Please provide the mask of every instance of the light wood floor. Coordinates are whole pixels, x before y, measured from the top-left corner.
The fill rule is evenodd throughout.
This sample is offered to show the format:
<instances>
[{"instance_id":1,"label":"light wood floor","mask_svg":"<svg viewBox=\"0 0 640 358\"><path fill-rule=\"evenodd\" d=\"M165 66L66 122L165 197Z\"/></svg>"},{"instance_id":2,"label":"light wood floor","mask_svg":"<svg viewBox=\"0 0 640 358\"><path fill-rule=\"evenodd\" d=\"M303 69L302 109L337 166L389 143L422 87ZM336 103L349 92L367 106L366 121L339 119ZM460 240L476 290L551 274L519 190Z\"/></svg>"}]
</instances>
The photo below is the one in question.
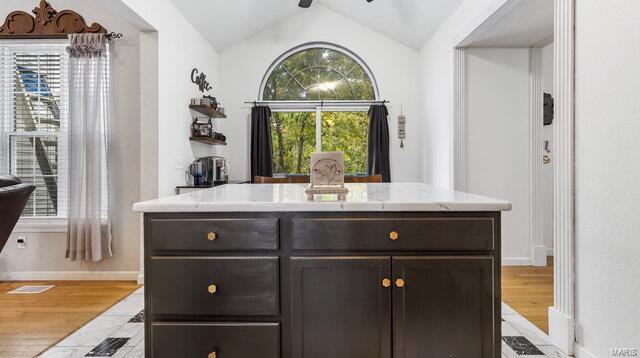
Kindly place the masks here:
<instances>
[{"instance_id":1,"label":"light wood floor","mask_svg":"<svg viewBox=\"0 0 640 358\"><path fill-rule=\"evenodd\" d=\"M550 258L548 267L503 267L502 274L502 300L543 331L548 334L548 307L553 306L553 260Z\"/></svg>"},{"instance_id":2,"label":"light wood floor","mask_svg":"<svg viewBox=\"0 0 640 358\"><path fill-rule=\"evenodd\" d=\"M81 327L130 294L140 286L132 282L106 282L102 281L82 282L71 282L0 282L0 357L14 358L33 357ZM553 303L553 266L543 268L525 267L504 267L502 279L503 300L522 315L542 330L548 333L547 310ZM31 285L47 285L52 284L57 286L44 293L33 295L9 295L5 293L26 284Z\"/></svg>"},{"instance_id":3,"label":"light wood floor","mask_svg":"<svg viewBox=\"0 0 640 358\"><path fill-rule=\"evenodd\" d=\"M127 296L139 287L135 282L107 282L103 281L81 282L70 282L0 282L0 357L12 358L33 357L81 327ZM57 286L41 294L31 294L11 295L5 293L24 285L55 285Z\"/></svg>"}]
</instances>

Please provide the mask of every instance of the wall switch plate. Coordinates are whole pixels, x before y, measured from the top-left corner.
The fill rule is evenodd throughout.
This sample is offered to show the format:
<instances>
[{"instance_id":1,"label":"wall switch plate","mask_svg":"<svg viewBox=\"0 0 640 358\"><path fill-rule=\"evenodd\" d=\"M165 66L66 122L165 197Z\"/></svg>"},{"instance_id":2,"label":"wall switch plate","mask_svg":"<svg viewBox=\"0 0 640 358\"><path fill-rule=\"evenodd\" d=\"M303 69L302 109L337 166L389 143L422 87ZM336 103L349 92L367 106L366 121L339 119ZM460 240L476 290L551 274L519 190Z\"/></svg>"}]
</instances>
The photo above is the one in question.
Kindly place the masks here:
<instances>
[{"instance_id":1,"label":"wall switch plate","mask_svg":"<svg viewBox=\"0 0 640 358\"><path fill-rule=\"evenodd\" d=\"M19 249L26 249L27 243L27 237L24 235L19 235L17 238L17 244Z\"/></svg>"}]
</instances>

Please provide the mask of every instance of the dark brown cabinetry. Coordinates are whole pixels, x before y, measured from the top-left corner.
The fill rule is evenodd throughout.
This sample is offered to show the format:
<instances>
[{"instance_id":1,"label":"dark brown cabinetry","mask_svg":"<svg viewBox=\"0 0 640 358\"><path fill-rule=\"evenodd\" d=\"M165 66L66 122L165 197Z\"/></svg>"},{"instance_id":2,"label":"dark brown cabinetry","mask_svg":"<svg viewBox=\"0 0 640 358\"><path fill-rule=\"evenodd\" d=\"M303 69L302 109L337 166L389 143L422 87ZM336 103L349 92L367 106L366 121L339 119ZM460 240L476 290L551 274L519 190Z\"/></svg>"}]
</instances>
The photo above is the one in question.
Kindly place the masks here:
<instances>
[{"instance_id":1,"label":"dark brown cabinetry","mask_svg":"<svg viewBox=\"0 0 640 358\"><path fill-rule=\"evenodd\" d=\"M321 213L163 213L145 215L145 325L147 357L187 357L230 358L242 357L291 358L412 358L435 357L480 358L500 357L500 213Z\"/></svg>"},{"instance_id":2,"label":"dark brown cabinetry","mask_svg":"<svg viewBox=\"0 0 640 358\"><path fill-rule=\"evenodd\" d=\"M291 317L292 357L319 358L331 357L338 358L367 357L374 358L391 358L390 344L391 322L391 293L390 286L384 288L382 282L390 278L390 259L382 257L341 258L337 257L293 257L291 261Z\"/></svg>"},{"instance_id":3,"label":"dark brown cabinetry","mask_svg":"<svg viewBox=\"0 0 640 358\"><path fill-rule=\"evenodd\" d=\"M277 315L279 311L279 286L278 282L279 272L278 258L248 258L226 257L191 258L169 257L158 257L150 260L148 273L152 277L164 278L157 281L151 281L147 288L154 294L150 302L152 312L161 315L211 315L230 316Z\"/></svg>"},{"instance_id":4,"label":"dark brown cabinetry","mask_svg":"<svg viewBox=\"0 0 640 358\"><path fill-rule=\"evenodd\" d=\"M393 298L394 357L411 358L436 357L500 357L500 350L495 351L494 310L495 305L493 281L494 277L494 263L492 257L393 257L393 271L394 281L400 280L401 286L394 289Z\"/></svg>"},{"instance_id":5,"label":"dark brown cabinetry","mask_svg":"<svg viewBox=\"0 0 640 358\"><path fill-rule=\"evenodd\" d=\"M215 358L219 357L230 358L246 358L250 357L271 358L279 358L279 325L274 323L263 324L259 323L248 324L242 323L219 323L215 324L207 323L160 323L153 325L152 330L154 338L153 351L153 357L160 358L193 357Z\"/></svg>"}]
</instances>

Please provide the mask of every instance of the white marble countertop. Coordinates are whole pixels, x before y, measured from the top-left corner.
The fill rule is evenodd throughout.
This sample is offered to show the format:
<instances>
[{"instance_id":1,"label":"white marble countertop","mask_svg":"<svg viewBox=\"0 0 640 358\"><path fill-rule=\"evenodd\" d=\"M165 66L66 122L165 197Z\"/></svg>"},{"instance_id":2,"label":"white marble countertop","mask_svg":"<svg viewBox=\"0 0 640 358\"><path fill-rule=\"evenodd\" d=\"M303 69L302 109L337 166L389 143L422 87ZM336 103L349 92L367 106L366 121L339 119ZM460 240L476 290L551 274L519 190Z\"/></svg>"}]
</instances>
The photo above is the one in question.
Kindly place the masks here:
<instances>
[{"instance_id":1,"label":"white marble countertop","mask_svg":"<svg viewBox=\"0 0 640 358\"><path fill-rule=\"evenodd\" d=\"M307 185L291 184L239 184L225 185L184 194L137 203L132 207L135 212L278 212L359 211L387 211L391 212L416 211L511 211L511 204L506 201L457 192L420 183L381 183L377 184L346 184L350 190L346 201L337 201L322 197L316 197L316 201L307 201L305 190Z\"/></svg>"}]
</instances>

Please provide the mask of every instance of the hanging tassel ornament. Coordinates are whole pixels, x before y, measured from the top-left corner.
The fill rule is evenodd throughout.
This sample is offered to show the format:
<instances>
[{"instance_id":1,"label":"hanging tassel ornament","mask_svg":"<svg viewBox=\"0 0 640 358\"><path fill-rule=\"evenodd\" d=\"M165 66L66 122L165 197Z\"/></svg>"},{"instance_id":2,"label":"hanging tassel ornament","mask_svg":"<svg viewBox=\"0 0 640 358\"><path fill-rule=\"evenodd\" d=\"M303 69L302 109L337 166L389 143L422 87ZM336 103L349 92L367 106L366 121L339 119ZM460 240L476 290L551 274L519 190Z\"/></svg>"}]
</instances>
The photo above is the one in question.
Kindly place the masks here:
<instances>
[{"instance_id":1,"label":"hanging tassel ornament","mask_svg":"<svg viewBox=\"0 0 640 358\"><path fill-rule=\"evenodd\" d=\"M401 113L399 117L398 115L398 137L400 140L400 147L404 149L404 142L403 142L406 138L406 118L403 113L403 108L401 105Z\"/></svg>"}]
</instances>

